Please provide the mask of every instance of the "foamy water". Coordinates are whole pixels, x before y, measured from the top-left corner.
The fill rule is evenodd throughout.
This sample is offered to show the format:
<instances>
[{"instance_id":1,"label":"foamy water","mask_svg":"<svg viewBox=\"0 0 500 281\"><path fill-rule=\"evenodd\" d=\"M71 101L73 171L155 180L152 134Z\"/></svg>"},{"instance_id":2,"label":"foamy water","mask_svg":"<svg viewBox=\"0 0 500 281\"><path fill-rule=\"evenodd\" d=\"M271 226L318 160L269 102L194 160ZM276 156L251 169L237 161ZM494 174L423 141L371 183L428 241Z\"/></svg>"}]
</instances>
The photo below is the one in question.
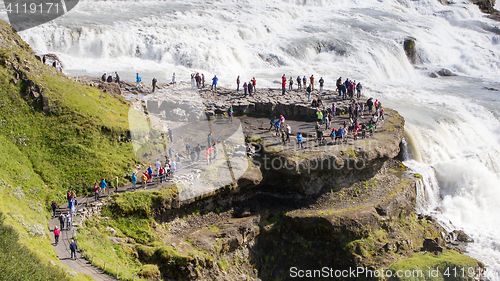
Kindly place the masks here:
<instances>
[{"instance_id":1,"label":"foamy water","mask_svg":"<svg viewBox=\"0 0 500 281\"><path fill-rule=\"evenodd\" d=\"M203 72L208 80L214 75L218 76L222 87L235 87L236 76L240 75L244 81L256 76L258 87L277 87L283 73L293 77L314 75L325 79L327 88L332 87L339 76L362 81L367 95L381 99L384 105L397 109L406 119L407 141L413 157L404 163L425 177L421 189L425 192L419 205L419 211L433 214L450 229L462 229L476 240L470 245L468 254L486 263L491 279L500 281L500 207L496 203L500 197L500 92L487 89L500 89L500 36L491 31L500 25L486 18L475 5L459 3L445 6L435 0L405 1L388 0L244 1L205 1L187 0L183 1L82 1L74 10L50 23L22 32L21 36L39 53L54 52L60 57L68 75L97 75L118 71L123 79L133 80L138 71L146 82L155 77L161 82L169 81L175 71L179 80L187 81L191 72ZM421 60L417 68L410 64L403 50L403 40L411 36L417 40L416 49ZM451 69L458 77L429 78L428 74L443 68Z\"/></svg>"}]
</instances>

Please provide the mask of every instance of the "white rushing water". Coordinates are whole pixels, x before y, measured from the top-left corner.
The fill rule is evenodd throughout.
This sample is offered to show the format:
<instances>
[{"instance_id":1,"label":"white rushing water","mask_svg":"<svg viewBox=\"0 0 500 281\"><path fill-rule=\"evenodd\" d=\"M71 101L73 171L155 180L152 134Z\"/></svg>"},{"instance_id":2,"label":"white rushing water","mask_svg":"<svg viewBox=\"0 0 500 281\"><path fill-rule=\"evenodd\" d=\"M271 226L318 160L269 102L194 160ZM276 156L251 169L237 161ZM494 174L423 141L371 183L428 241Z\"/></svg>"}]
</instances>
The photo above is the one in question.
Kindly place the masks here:
<instances>
[{"instance_id":1,"label":"white rushing water","mask_svg":"<svg viewBox=\"0 0 500 281\"><path fill-rule=\"evenodd\" d=\"M406 164L424 176L425 201L419 204L420 211L433 214L449 228L462 229L474 238L475 243L470 244L468 254L486 263L491 280L500 280L500 192L500 92L492 89L500 89L500 49L499 24L486 18L476 6L461 1L445 6L437 0L311 0L255 1L233 0L206 1L196 0L174 1L103 1L89 0L80 2L76 8L53 22L22 32L21 36L39 53L54 52L60 57L68 75L95 75L120 71L122 78L133 80L138 71L146 82L156 76L160 82L168 82L175 71L179 80L189 80L189 74L195 71L203 72L208 79L217 74L222 87L233 87L238 74L244 82L256 76L258 86L276 87L281 75L324 77L327 88L333 88L336 79L340 76L362 81L367 95L381 99L384 105L397 109L406 119L407 140L412 153ZM421 61L415 68L408 60L403 49L403 40L410 36L416 39L416 47ZM428 73L448 68L459 76L430 78Z\"/></svg>"}]
</instances>

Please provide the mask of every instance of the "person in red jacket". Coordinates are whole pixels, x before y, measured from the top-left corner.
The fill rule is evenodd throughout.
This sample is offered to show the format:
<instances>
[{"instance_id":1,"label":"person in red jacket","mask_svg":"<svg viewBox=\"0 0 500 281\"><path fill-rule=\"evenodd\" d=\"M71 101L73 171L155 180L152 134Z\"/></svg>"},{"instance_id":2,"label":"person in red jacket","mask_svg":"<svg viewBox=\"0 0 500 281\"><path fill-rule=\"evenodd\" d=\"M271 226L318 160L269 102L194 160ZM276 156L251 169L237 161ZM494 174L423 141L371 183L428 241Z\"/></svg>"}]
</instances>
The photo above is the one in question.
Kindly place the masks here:
<instances>
[{"instance_id":1,"label":"person in red jacket","mask_svg":"<svg viewBox=\"0 0 500 281\"><path fill-rule=\"evenodd\" d=\"M287 82L285 74L283 74L282 79L282 95L285 95L286 89L286 82Z\"/></svg>"},{"instance_id":2,"label":"person in red jacket","mask_svg":"<svg viewBox=\"0 0 500 281\"><path fill-rule=\"evenodd\" d=\"M58 245L59 239L61 233L60 229L56 226L55 225L54 231L53 229L55 240L55 244Z\"/></svg>"}]
</instances>

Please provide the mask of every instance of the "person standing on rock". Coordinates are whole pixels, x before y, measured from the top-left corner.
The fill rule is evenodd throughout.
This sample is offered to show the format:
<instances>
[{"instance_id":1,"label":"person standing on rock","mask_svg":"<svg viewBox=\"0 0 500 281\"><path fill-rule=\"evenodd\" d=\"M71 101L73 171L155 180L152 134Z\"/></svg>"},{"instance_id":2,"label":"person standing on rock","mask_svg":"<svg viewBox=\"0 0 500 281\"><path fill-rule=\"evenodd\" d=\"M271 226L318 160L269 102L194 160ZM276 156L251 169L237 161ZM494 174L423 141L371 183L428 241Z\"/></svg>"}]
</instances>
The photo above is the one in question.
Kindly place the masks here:
<instances>
[{"instance_id":1,"label":"person standing on rock","mask_svg":"<svg viewBox=\"0 0 500 281\"><path fill-rule=\"evenodd\" d=\"M372 114L373 102L373 98L371 97L367 100L366 104L368 107L368 111L370 116Z\"/></svg>"},{"instance_id":2,"label":"person standing on rock","mask_svg":"<svg viewBox=\"0 0 500 281\"><path fill-rule=\"evenodd\" d=\"M237 91L239 91L240 80L240 76L238 76L236 81L237 85Z\"/></svg>"},{"instance_id":3,"label":"person standing on rock","mask_svg":"<svg viewBox=\"0 0 500 281\"><path fill-rule=\"evenodd\" d=\"M349 81L348 89L349 97L352 99L354 96L354 90L355 86L353 82L351 81Z\"/></svg>"},{"instance_id":4,"label":"person standing on rock","mask_svg":"<svg viewBox=\"0 0 500 281\"><path fill-rule=\"evenodd\" d=\"M197 145L194 150L195 150L197 156L196 161L199 161L201 152L201 148L199 144L197 144Z\"/></svg>"},{"instance_id":5,"label":"person standing on rock","mask_svg":"<svg viewBox=\"0 0 500 281\"><path fill-rule=\"evenodd\" d=\"M296 82L297 81L298 90L301 90L302 89L301 80L300 76L297 76Z\"/></svg>"},{"instance_id":6,"label":"person standing on rock","mask_svg":"<svg viewBox=\"0 0 500 281\"><path fill-rule=\"evenodd\" d=\"M55 244L57 247L59 240L59 238L61 233L60 229L56 226L55 225L53 232L54 232Z\"/></svg>"},{"instance_id":7,"label":"person standing on rock","mask_svg":"<svg viewBox=\"0 0 500 281\"><path fill-rule=\"evenodd\" d=\"M342 83L342 77L339 77L339 79L337 79L336 84L337 92L338 90L338 95L341 96L342 94L342 92L340 86Z\"/></svg>"},{"instance_id":8,"label":"person standing on rock","mask_svg":"<svg viewBox=\"0 0 500 281\"><path fill-rule=\"evenodd\" d=\"M176 75L177 74L173 73L172 78L172 82L173 86L176 86Z\"/></svg>"},{"instance_id":9,"label":"person standing on rock","mask_svg":"<svg viewBox=\"0 0 500 281\"><path fill-rule=\"evenodd\" d=\"M273 127L275 123L276 116L273 116L270 120L270 126L269 130L270 132Z\"/></svg>"},{"instance_id":10,"label":"person standing on rock","mask_svg":"<svg viewBox=\"0 0 500 281\"><path fill-rule=\"evenodd\" d=\"M218 79L216 75L214 75L214 77L212 79L212 83L211 90L213 90L217 91L217 85Z\"/></svg>"},{"instance_id":11,"label":"person standing on rock","mask_svg":"<svg viewBox=\"0 0 500 281\"><path fill-rule=\"evenodd\" d=\"M361 97L362 85L359 81L357 85L356 84L357 94L357 99L359 100Z\"/></svg>"},{"instance_id":12,"label":"person standing on rock","mask_svg":"<svg viewBox=\"0 0 500 281\"><path fill-rule=\"evenodd\" d=\"M289 82L289 89L290 91L293 90L293 81L292 77L290 77Z\"/></svg>"},{"instance_id":13,"label":"person standing on rock","mask_svg":"<svg viewBox=\"0 0 500 281\"><path fill-rule=\"evenodd\" d=\"M311 100L311 93L312 89L311 91L311 86L308 86L306 90L308 94L308 102L312 101Z\"/></svg>"},{"instance_id":14,"label":"person standing on rock","mask_svg":"<svg viewBox=\"0 0 500 281\"><path fill-rule=\"evenodd\" d=\"M72 239L69 247L71 252L71 259L75 260L77 259L76 252L78 248L78 247L75 241Z\"/></svg>"},{"instance_id":15,"label":"person standing on rock","mask_svg":"<svg viewBox=\"0 0 500 281\"><path fill-rule=\"evenodd\" d=\"M138 87L142 81L141 76L140 78L139 73L136 73L136 83Z\"/></svg>"},{"instance_id":16,"label":"person standing on rock","mask_svg":"<svg viewBox=\"0 0 500 281\"><path fill-rule=\"evenodd\" d=\"M318 80L320 87L319 92L322 93L323 93L324 80L322 76L319 81Z\"/></svg>"},{"instance_id":17,"label":"person standing on rock","mask_svg":"<svg viewBox=\"0 0 500 281\"><path fill-rule=\"evenodd\" d=\"M252 81L249 81L248 86L248 90L249 96L252 96L253 88L253 86Z\"/></svg>"},{"instance_id":18,"label":"person standing on rock","mask_svg":"<svg viewBox=\"0 0 500 281\"><path fill-rule=\"evenodd\" d=\"M244 94L245 97L247 94L247 92L248 86L246 82L243 84Z\"/></svg>"},{"instance_id":19,"label":"person standing on rock","mask_svg":"<svg viewBox=\"0 0 500 281\"><path fill-rule=\"evenodd\" d=\"M210 147L212 144L212 133L210 132L207 137L207 143L208 141L207 146L208 147Z\"/></svg>"},{"instance_id":20,"label":"person standing on rock","mask_svg":"<svg viewBox=\"0 0 500 281\"><path fill-rule=\"evenodd\" d=\"M201 83L202 83L201 87L204 88L205 86L205 77L203 73L201 75Z\"/></svg>"},{"instance_id":21,"label":"person standing on rock","mask_svg":"<svg viewBox=\"0 0 500 281\"><path fill-rule=\"evenodd\" d=\"M120 86L121 86L120 83L120 78L117 72L115 72L115 80L114 78L115 83L116 83Z\"/></svg>"},{"instance_id":22,"label":"person standing on rock","mask_svg":"<svg viewBox=\"0 0 500 281\"><path fill-rule=\"evenodd\" d=\"M206 155L207 165L211 164L210 163L210 156L213 150L213 149L211 146L207 148Z\"/></svg>"},{"instance_id":23,"label":"person standing on rock","mask_svg":"<svg viewBox=\"0 0 500 281\"><path fill-rule=\"evenodd\" d=\"M137 180L136 173L137 172L133 172L131 179L132 187L132 188L135 192Z\"/></svg>"},{"instance_id":24,"label":"person standing on rock","mask_svg":"<svg viewBox=\"0 0 500 281\"><path fill-rule=\"evenodd\" d=\"M347 93L346 86L344 84L340 84L339 87L339 92L343 93L342 94L342 99L345 100L347 99Z\"/></svg>"},{"instance_id":25,"label":"person standing on rock","mask_svg":"<svg viewBox=\"0 0 500 281\"><path fill-rule=\"evenodd\" d=\"M301 133L297 133L297 138L296 136L298 144L300 147L300 148L304 148L303 145L303 138Z\"/></svg>"},{"instance_id":26,"label":"person standing on rock","mask_svg":"<svg viewBox=\"0 0 500 281\"><path fill-rule=\"evenodd\" d=\"M157 84L157 80L158 79L154 78L152 80L152 92L156 92L155 91Z\"/></svg>"},{"instance_id":27,"label":"person standing on rock","mask_svg":"<svg viewBox=\"0 0 500 281\"><path fill-rule=\"evenodd\" d=\"M258 93L256 91L256 79L254 76L251 81L252 81L252 90L254 93Z\"/></svg>"},{"instance_id":28,"label":"person standing on rock","mask_svg":"<svg viewBox=\"0 0 500 281\"><path fill-rule=\"evenodd\" d=\"M311 90L314 91L314 81L315 79L313 75L311 75L310 79L309 77L310 81Z\"/></svg>"},{"instance_id":29,"label":"person standing on rock","mask_svg":"<svg viewBox=\"0 0 500 281\"><path fill-rule=\"evenodd\" d=\"M195 77L196 85L197 89L200 89L201 85L201 77L199 73L196 73Z\"/></svg>"},{"instance_id":30,"label":"person standing on rock","mask_svg":"<svg viewBox=\"0 0 500 281\"><path fill-rule=\"evenodd\" d=\"M276 136L280 137L278 136L280 136L280 120L276 120L274 125L275 125L276 132Z\"/></svg>"},{"instance_id":31,"label":"person standing on rock","mask_svg":"<svg viewBox=\"0 0 500 281\"><path fill-rule=\"evenodd\" d=\"M286 89L286 84L287 80L285 74L283 74L282 79L282 95L285 95Z\"/></svg>"}]
</instances>

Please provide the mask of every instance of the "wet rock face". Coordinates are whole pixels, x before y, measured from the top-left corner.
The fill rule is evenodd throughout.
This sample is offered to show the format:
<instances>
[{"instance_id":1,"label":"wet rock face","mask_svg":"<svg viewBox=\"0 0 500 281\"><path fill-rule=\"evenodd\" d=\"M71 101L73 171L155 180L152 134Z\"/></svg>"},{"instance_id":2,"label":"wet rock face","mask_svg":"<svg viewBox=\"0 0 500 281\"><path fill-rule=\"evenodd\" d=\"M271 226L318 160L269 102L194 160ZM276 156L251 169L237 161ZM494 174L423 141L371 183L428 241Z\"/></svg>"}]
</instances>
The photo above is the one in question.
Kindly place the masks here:
<instances>
[{"instance_id":1,"label":"wet rock face","mask_svg":"<svg viewBox=\"0 0 500 281\"><path fill-rule=\"evenodd\" d=\"M471 2L475 4L480 8L483 13L492 13L496 11L494 8L495 4L495 0L470 0Z\"/></svg>"},{"instance_id":2,"label":"wet rock face","mask_svg":"<svg viewBox=\"0 0 500 281\"><path fill-rule=\"evenodd\" d=\"M405 53L409 60L412 64L416 64L418 62L418 58L415 47L416 43L416 39L412 37L410 37L405 39L403 45Z\"/></svg>"}]
</instances>

